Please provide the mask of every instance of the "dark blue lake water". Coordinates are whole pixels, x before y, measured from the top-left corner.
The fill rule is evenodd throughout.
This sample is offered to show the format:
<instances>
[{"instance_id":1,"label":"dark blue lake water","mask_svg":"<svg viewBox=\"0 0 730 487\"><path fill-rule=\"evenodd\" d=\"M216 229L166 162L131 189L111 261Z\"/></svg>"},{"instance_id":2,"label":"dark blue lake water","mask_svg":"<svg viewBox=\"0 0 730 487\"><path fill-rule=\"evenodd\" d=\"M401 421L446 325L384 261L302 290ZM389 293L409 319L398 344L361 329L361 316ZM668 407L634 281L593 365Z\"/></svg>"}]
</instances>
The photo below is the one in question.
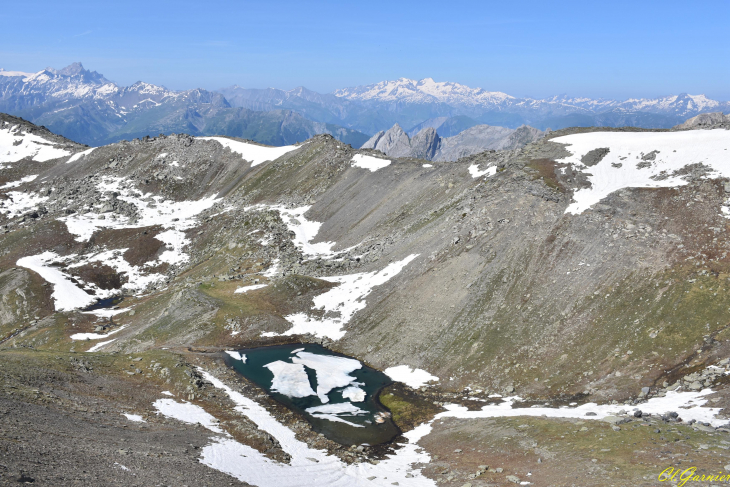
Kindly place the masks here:
<instances>
[{"instance_id":1,"label":"dark blue lake water","mask_svg":"<svg viewBox=\"0 0 730 487\"><path fill-rule=\"evenodd\" d=\"M377 395L381 388L393 382L386 375L351 358L335 353L315 344L293 344L245 349L226 355L226 363L246 378L256 384L285 406L303 415L315 430L330 439L344 445L363 444L375 445L391 440L401 432L392 421L386 408L378 402Z\"/></svg>"}]
</instances>

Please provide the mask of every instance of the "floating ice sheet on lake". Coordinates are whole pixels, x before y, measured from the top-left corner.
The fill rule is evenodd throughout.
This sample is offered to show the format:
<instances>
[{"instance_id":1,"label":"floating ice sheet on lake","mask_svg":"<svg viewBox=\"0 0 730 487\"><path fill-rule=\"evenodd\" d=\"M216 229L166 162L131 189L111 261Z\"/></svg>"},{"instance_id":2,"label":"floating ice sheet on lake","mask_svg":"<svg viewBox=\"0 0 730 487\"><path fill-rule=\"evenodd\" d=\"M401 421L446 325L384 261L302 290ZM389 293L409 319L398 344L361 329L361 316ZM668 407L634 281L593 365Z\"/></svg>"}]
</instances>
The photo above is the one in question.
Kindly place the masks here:
<instances>
[{"instance_id":1,"label":"floating ice sheet on lake","mask_svg":"<svg viewBox=\"0 0 730 487\"><path fill-rule=\"evenodd\" d=\"M341 416L355 416L367 414L367 412L348 402L349 403L344 403L328 404L307 408L306 411L313 416L322 419L324 419L335 422L340 422L355 427L364 428L364 426L353 423L342 418Z\"/></svg>"},{"instance_id":2,"label":"floating ice sheet on lake","mask_svg":"<svg viewBox=\"0 0 730 487\"><path fill-rule=\"evenodd\" d=\"M273 376L271 390L290 397L299 398L314 395L315 391L311 388L307 374L303 365L294 363L289 363L281 361L275 361L264 366L272 372Z\"/></svg>"},{"instance_id":3,"label":"floating ice sheet on lake","mask_svg":"<svg viewBox=\"0 0 730 487\"><path fill-rule=\"evenodd\" d=\"M349 374L363 367L359 360L336 356L314 354L308 352L303 351L298 353L292 359L293 364L301 364L316 371L317 391L317 395L322 403L329 403L328 395L331 390L336 388L348 386L354 382L355 378Z\"/></svg>"}]
</instances>

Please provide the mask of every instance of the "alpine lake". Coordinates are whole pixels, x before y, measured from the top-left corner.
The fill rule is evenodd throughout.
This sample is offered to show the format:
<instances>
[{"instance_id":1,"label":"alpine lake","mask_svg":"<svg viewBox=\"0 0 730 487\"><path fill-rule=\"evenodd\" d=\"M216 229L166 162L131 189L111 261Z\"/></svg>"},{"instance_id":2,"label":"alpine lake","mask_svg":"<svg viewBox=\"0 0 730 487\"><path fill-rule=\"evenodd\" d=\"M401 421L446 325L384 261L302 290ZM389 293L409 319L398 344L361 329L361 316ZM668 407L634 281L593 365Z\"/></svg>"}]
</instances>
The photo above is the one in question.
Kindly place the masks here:
<instances>
[{"instance_id":1,"label":"alpine lake","mask_svg":"<svg viewBox=\"0 0 730 487\"><path fill-rule=\"evenodd\" d=\"M377 395L383 387L393 382L388 376L353 359L333 352L317 344L304 344L300 343L243 349L225 353L225 363L241 375L267 392L272 398L306 418L315 431L334 441L344 445L375 445L388 442L401 433L393 422L387 409L378 402Z\"/></svg>"}]
</instances>

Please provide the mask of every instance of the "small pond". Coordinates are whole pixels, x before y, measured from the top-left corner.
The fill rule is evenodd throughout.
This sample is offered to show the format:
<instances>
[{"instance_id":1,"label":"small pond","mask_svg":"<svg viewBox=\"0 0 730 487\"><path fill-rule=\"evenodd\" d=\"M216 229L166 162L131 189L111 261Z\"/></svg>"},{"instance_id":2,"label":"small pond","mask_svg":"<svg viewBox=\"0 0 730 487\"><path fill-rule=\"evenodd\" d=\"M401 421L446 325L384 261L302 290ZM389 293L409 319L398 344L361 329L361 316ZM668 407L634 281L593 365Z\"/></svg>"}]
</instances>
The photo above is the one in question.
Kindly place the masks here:
<instances>
[{"instance_id":1,"label":"small pond","mask_svg":"<svg viewBox=\"0 0 730 487\"><path fill-rule=\"evenodd\" d=\"M400 433L387 410L377 400L378 391L393 381L381 372L366 366L357 360L333 352L315 344L290 344L285 345L245 349L226 353L226 363L246 378L265 390L275 399L287 407L303 415L315 430L330 439L344 445L363 444L374 445L390 441Z\"/></svg>"},{"instance_id":2,"label":"small pond","mask_svg":"<svg viewBox=\"0 0 730 487\"><path fill-rule=\"evenodd\" d=\"M123 300L125 296L118 296L109 298L101 299L94 304L81 310L85 312L98 310L103 309L111 308L120 304Z\"/></svg>"}]
</instances>

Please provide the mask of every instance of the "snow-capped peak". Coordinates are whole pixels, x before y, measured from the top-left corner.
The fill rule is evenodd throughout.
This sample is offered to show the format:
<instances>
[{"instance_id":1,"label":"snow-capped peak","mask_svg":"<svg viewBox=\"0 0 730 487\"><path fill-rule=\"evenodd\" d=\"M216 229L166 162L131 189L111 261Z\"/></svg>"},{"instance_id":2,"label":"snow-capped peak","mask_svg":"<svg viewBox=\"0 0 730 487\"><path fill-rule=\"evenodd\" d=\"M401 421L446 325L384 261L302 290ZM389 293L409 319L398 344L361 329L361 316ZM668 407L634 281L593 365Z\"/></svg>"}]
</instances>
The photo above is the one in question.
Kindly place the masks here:
<instances>
[{"instance_id":1,"label":"snow-capped peak","mask_svg":"<svg viewBox=\"0 0 730 487\"><path fill-rule=\"evenodd\" d=\"M513 97L501 92L490 92L480 88L473 88L454 82L438 82L431 78L425 78L417 81L409 78L401 78L391 81L385 81L370 85L334 91L335 96L352 100L365 101L376 101L420 103L429 103L438 102L453 105L465 105L469 106L490 105L513 99Z\"/></svg>"}]
</instances>

